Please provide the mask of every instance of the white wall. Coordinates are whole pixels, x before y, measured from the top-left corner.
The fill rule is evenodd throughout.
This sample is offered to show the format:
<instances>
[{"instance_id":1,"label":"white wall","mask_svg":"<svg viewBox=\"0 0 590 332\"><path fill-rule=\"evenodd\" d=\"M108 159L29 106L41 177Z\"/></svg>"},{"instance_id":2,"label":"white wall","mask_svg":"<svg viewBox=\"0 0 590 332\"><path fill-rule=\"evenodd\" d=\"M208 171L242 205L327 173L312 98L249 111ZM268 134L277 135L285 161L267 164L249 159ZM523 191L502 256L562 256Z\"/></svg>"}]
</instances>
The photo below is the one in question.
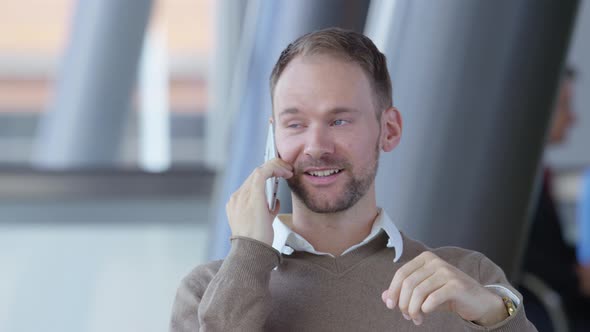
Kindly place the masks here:
<instances>
[{"instance_id":1,"label":"white wall","mask_svg":"<svg viewBox=\"0 0 590 332\"><path fill-rule=\"evenodd\" d=\"M0 322L0 331L13 332L95 332L102 331L117 332L140 331L145 332L168 331L173 301L181 279L196 266L204 262L208 243L206 218L208 201L185 202L194 206L194 216L186 216L187 223L168 222L191 209L156 201L143 202L144 209L149 204L168 210L171 217L158 223L129 220L127 209L142 209L142 205L123 201L95 201L91 202L69 201L41 202L25 202L33 212L28 215L38 215L38 221L12 222L15 212L21 210L20 203L0 201ZM105 218L104 222L87 221L108 214L108 210L120 211L121 219ZM61 216L71 220L57 221L54 216ZM84 218L83 210L96 215Z\"/></svg>"}]
</instances>

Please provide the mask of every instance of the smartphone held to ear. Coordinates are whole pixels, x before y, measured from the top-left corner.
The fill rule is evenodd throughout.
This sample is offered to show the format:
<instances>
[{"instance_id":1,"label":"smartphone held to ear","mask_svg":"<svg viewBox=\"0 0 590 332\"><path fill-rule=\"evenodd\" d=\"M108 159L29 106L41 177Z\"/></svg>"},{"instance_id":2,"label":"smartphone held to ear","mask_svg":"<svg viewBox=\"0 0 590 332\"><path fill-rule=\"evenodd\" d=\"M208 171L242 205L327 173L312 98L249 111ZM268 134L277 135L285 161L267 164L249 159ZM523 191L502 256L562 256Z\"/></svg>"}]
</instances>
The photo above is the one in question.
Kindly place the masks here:
<instances>
[{"instance_id":1,"label":"smartphone held to ear","mask_svg":"<svg viewBox=\"0 0 590 332\"><path fill-rule=\"evenodd\" d=\"M265 188L268 205L270 210L274 211L276 204L279 179L279 177L272 177L267 179ZM270 122L269 126L266 144L265 155L265 163L270 160L276 158L278 155L275 143L274 136L274 131L273 124Z\"/></svg>"}]
</instances>

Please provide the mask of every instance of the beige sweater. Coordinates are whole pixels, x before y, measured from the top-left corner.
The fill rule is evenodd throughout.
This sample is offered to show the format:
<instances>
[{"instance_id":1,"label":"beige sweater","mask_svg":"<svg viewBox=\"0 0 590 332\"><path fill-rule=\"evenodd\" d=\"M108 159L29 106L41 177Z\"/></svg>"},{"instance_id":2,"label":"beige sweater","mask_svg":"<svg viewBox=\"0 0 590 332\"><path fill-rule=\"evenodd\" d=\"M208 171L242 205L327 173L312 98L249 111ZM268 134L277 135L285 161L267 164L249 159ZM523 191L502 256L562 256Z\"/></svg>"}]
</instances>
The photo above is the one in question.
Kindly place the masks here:
<instances>
[{"instance_id":1,"label":"beige sweater","mask_svg":"<svg viewBox=\"0 0 590 332\"><path fill-rule=\"evenodd\" d=\"M483 285L500 284L508 288L522 299L520 295L507 281L502 270L482 254L454 247L446 247L432 250L420 243L403 236L403 253L399 261L394 263L394 249L386 247L388 236L383 232L368 244L340 257L321 256L303 252L295 252L289 256L281 256L277 250L261 242L241 237L233 238L230 252L225 260L213 262L199 266L184 278L178 290L173 308L170 330L175 332L186 331L487 331L537 331L526 318L522 302L515 315L489 328L485 328L464 320L454 313L438 312L425 316L423 324L419 327L404 319L399 310L388 310L381 300L381 294L389 285L397 269L425 250L430 250L477 280Z\"/></svg>"}]
</instances>

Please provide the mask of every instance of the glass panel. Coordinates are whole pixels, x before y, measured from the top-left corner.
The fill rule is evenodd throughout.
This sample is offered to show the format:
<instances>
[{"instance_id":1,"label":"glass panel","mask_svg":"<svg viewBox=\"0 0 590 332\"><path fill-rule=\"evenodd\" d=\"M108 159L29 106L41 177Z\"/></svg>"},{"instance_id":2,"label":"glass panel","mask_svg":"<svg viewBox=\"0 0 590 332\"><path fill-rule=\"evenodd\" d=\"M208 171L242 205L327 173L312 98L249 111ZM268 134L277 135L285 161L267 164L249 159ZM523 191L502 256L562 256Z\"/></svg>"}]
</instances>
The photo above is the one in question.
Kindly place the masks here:
<instances>
[{"instance_id":1,"label":"glass panel","mask_svg":"<svg viewBox=\"0 0 590 332\"><path fill-rule=\"evenodd\" d=\"M75 0L53 0L49 2L41 0L14 1L0 1L0 152L0 168L9 165L29 166L37 125L41 114L49 105L58 73L58 66L68 41L68 32L75 7ZM215 2L208 0L163 0L155 2L151 23L148 31L157 31L164 35L162 46L165 53L168 89L167 93L170 121L169 142L171 166L193 167L203 161L205 144L204 125L207 112L208 92L207 78L209 58L212 52ZM140 157L138 120L139 104L136 91L130 117L120 149L122 157L114 163L113 168L140 168L139 161Z\"/></svg>"},{"instance_id":2,"label":"glass panel","mask_svg":"<svg viewBox=\"0 0 590 332\"><path fill-rule=\"evenodd\" d=\"M41 112L45 111L55 80L57 64L67 39L67 31L74 4L72 0L54 0L50 1L38 0L16 1L0 1L0 152L0 167L12 164L28 164L37 121Z\"/></svg>"}]
</instances>

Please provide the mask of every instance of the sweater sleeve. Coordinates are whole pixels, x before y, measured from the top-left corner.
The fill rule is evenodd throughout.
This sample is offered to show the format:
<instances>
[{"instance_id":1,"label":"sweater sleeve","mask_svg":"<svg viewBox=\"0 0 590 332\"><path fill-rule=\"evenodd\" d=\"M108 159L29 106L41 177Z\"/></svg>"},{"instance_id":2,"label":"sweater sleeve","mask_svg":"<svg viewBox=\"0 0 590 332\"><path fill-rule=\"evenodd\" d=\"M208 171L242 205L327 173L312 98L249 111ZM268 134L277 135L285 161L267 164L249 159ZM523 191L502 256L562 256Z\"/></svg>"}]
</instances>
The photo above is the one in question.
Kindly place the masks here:
<instances>
[{"instance_id":1,"label":"sweater sleeve","mask_svg":"<svg viewBox=\"0 0 590 332\"><path fill-rule=\"evenodd\" d=\"M251 239L242 237L233 237L230 252L214 275L208 277L206 272L197 270L195 278L185 278L178 291L173 309L170 331L174 332L189 331L261 331L271 310L271 299L269 285L271 271L280 263L280 254L270 246L261 242Z\"/></svg>"},{"instance_id":2,"label":"sweater sleeve","mask_svg":"<svg viewBox=\"0 0 590 332\"><path fill-rule=\"evenodd\" d=\"M495 285L503 287L509 290L518 297L520 304L517 306L515 314L494 325L485 327L466 321L464 322L468 325L466 330L471 331L496 331L501 332L516 331L520 332L537 331L535 327L526 317L522 296L508 281L502 269L485 256L480 254L479 267L479 281L481 285Z\"/></svg>"}]
</instances>

